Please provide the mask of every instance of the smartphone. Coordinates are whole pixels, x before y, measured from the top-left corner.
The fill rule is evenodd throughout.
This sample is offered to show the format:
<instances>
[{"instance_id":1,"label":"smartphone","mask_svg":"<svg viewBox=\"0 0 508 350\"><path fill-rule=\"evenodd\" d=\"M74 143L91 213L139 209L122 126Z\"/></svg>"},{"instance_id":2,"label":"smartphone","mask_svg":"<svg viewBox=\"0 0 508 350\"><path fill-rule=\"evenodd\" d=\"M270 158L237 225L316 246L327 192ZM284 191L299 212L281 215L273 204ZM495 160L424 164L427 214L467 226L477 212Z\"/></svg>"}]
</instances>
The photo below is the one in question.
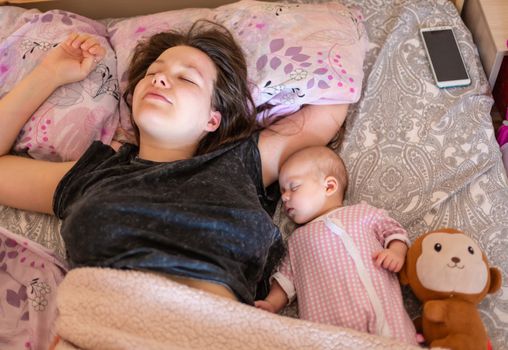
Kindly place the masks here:
<instances>
[{"instance_id":1,"label":"smartphone","mask_svg":"<svg viewBox=\"0 0 508 350\"><path fill-rule=\"evenodd\" d=\"M438 87L442 88L464 86L470 85L471 81L466 68L452 28L448 26L439 26L441 27L421 28L420 31L426 52L429 59L432 72L435 80Z\"/></svg>"}]
</instances>

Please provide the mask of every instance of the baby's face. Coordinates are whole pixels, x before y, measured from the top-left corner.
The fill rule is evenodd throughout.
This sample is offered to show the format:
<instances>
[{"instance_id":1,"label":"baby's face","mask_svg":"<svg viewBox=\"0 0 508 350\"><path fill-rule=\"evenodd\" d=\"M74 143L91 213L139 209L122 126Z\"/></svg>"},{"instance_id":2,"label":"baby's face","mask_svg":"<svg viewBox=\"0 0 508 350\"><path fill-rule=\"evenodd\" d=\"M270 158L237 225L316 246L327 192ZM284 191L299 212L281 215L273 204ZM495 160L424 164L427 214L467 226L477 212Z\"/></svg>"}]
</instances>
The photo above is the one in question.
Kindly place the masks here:
<instances>
[{"instance_id":1,"label":"baby's face","mask_svg":"<svg viewBox=\"0 0 508 350\"><path fill-rule=\"evenodd\" d=\"M279 183L286 214L296 223L301 224L307 223L320 215L327 202L325 177L317 169L312 167L311 162L291 162L291 160L281 168L279 176Z\"/></svg>"}]
</instances>

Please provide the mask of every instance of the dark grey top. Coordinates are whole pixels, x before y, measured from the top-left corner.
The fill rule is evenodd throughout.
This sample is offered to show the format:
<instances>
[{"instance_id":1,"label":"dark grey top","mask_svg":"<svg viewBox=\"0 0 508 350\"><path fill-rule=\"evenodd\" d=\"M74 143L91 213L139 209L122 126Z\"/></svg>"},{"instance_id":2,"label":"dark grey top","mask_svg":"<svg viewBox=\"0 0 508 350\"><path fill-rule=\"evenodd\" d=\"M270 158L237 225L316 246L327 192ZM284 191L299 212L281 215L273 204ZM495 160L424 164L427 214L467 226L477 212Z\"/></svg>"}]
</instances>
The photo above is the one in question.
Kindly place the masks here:
<instances>
[{"instance_id":1,"label":"dark grey top","mask_svg":"<svg viewBox=\"0 0 508 350\"><path fill-rule=\"evenodd\" d=\"M117 153L110 147L96 140L62 180L55 191L53 206L55 214L63 220L61 231L66 247L71 266L93 266L154 271L217 282L228 286L242 302L252 304L256 294L260 297L267 291L266 280L282 253L281 234L271 219L278 197L275 185L270 196L263 186L260 155L257 145L258 133L245 140L229 145L219 150L190 159L166 163L161 163L137 159L138 148L130 144L123 145Z\"/></svg>"}]
</instances>

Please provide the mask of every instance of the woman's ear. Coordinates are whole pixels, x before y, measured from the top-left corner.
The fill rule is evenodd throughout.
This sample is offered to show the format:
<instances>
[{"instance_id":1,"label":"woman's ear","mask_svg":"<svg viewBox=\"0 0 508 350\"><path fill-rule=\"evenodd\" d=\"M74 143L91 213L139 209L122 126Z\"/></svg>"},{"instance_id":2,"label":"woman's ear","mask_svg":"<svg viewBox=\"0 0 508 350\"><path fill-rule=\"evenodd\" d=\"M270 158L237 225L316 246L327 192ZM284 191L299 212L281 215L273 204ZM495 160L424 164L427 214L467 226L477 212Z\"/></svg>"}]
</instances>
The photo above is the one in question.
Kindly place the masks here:
<instances>
[{"instance_id":1,"label":"woman's ear","mask_svg":"<svg viewBox=\"0 0 508 350\"><path fill-rule=\"evenodd\" d=\"M206 126L205 130L209 132L211 132L215 131L219 128L221 121L221 113L218 111L213 111L213 109L210 113L210 117Z\"/></svg>"},{"instance_id":2,"label":"woman's ear","mask_svg":"<svg viewBox=\"0 0 508 350\"><path fill-rule=\"evenodd\" d=\"M339 184L337 179L333 176L329 176L325 178L326 195L329 196L334 194L339 188Z\"/></svg>"}]
</instances>

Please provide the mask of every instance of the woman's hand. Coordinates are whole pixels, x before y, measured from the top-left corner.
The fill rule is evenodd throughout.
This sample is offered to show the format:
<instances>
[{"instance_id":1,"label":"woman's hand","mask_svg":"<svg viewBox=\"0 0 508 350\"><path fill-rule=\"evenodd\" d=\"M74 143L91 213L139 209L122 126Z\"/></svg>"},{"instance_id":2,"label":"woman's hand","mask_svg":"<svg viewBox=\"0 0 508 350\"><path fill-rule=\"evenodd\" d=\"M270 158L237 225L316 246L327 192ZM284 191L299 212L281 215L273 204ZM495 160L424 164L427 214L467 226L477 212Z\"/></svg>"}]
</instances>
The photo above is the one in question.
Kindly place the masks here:
<instances>
[{"instance_id":1,"label":"woman's hand","mask_svg":"<svg viewBox=\"0 0 508 350\"><path fill-rule=\"evenodd\" d=\"M39 67L47 71L51 76L57 80L57 85L62 85L82 80L94 69L96 65L105 55L106 51L95 38L87 34L82 34L72 33L62 42L48 53L41 62Z\"/></svg>"},{"instance_id":2,"label":"woman's hand","mask_svg":"<svg viewBox=\"0 0 508 350\"><path fill-rule=\"evenodd\" d=\"M70 34L66 40L48 52L41 63L12 88L9 92L0 99L0 157L8 154L20 131L26 122L46 99L61 85L82 80L93 70L97 62L103 58L106 52L96 39L86 34ZM48 203L51 210L51 198ZM2 192L0 187L0 197L2 197Z\"/></svg>"}]
</instances>

